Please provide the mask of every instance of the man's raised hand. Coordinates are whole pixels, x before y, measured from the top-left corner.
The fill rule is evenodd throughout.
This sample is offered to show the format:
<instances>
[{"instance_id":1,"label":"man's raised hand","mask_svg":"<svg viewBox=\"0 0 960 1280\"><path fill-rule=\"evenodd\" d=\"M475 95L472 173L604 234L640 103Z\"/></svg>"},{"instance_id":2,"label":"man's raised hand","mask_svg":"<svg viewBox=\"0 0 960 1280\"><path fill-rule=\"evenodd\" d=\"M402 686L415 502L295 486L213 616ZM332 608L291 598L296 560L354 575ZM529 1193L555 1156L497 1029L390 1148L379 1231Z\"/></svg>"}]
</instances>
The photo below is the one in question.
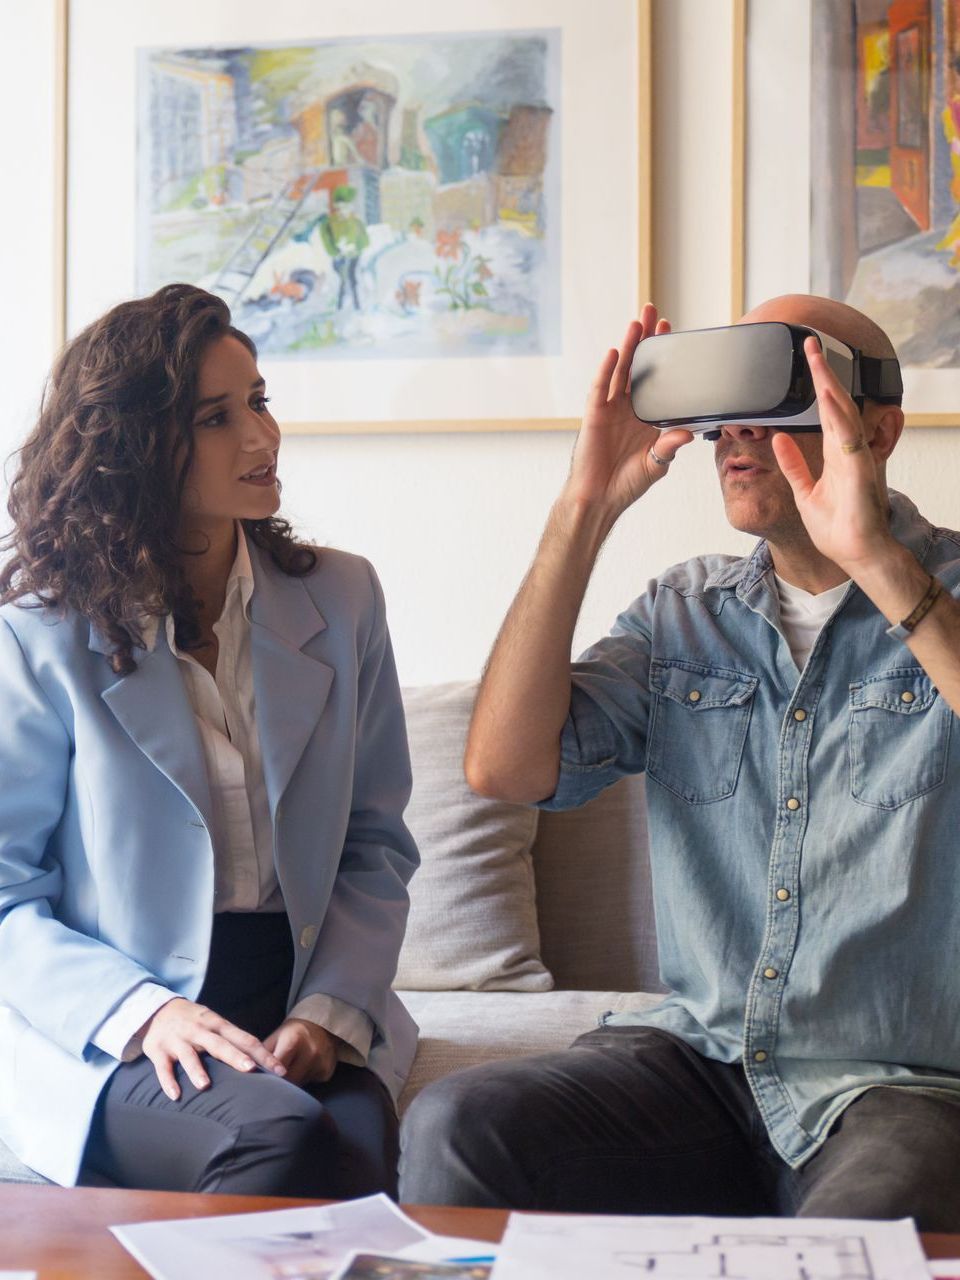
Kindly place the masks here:
<instances>
[{"instance_id":1,"label":"man's raised hand","mask_svg":"<svg viewBox=\"0 0 960 1280\"><path fill-rule=\"evenodd\" d=\"M816 389L823 440L823 467L820 476L813 476L796 442L786 432L775 433L771 443L777 462L791 487L799 514L815 547L822 554L856 578L859 571L884 555L893 543L888 520L888 500L881 466L899 433L875 431L868 440L862 415L831 369L816 339L808 336L803 345Z\"/></svg>"},{"instance_id":2,"label":"man's raised hand","mask_svg":"<svg viewBox=\"0 0 960 1280\"><path fill-rule=\"evenodd\" d=\"M656 307L648 303L643 308L639 320L631 322L620 348L608 350L591 387L573 458L566 496L575 501L606 506L615 518L665 476L678 450L694 438L688 430L677 429L661 432L637 419L632 408L630 396L630 372L637 345L648 337L668 333L671 327L665 319L658 319Z\"/></svg>"}]
</instances>

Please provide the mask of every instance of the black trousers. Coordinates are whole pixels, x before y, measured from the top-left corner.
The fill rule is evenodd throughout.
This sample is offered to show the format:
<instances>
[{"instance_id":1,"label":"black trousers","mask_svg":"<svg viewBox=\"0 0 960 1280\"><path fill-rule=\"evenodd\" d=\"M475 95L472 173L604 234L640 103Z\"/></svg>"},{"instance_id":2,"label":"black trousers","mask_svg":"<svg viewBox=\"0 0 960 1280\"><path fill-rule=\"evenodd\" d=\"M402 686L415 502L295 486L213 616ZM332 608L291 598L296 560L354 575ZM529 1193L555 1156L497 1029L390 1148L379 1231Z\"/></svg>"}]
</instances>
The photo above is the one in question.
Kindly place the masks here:
<instances>
[{"instance_id":1,"label":"black trousers","mask_svg":"<svg viewBox=\"0 0 960 1280\"><path fill-rule=\"evenodd\" d=\"M86 1148L80 1181L136 1188L345 1199L381 1191L396 1196L398 1124L394 1106L383 1083L368 1069L341 1063L328 1083L300 1087L260 1069L244 1074L204 1054L211 1087L197 1092L181 1068L176 1069L182 1097L174 1102L163 1093L150 1060L143 1056L115 1071L98 1102ZM283 1021L293 961L293 948L286 914L221 913L215 917L209 970L198 1000L262 1040Z\"/></svg>"},{"instance_id":2,"label":"black trousers","mask_svg":"<svg viewBox=\"0 0 960 1280\"><path fill-rule=\"evenodd\" d=\"M927 1092L907 1087L871 1088L845 1110L818 1153L796 1171L788 1167L771 1146L740 1065L709 1061L673 1035L647 1027L610 1027L583 1034L569 1050L484 1065L452 1074L421 1091L403 1118L400 1197L410 1203L455 1204L569 1212L887 1218L914 1215L921 1230L960 1232L960 1100L944 1091Z\"/></svg>"}]
</instances>

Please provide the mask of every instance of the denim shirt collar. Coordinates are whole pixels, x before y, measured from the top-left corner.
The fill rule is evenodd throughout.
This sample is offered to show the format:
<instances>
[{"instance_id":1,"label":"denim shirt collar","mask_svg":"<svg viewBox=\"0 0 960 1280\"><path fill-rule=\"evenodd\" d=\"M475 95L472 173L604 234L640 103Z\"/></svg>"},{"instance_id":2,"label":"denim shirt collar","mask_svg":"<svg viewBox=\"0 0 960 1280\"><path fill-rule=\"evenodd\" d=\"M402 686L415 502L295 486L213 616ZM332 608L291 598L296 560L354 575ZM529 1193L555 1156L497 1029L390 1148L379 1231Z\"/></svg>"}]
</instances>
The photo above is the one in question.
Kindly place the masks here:
<instances>
[{"instance_id":1,"label":"denim shirt collar","mask_svg":"<svg viewBox=\"0 0 960 1280\"><path fill-rule=\"evenodd\" d=\"M762 539L758 542L749 556L736 559L716 570L707 577L704 584L705 589L734 589L738 598L744 600L757 584L773 569L772 558L767 541ZM916 506L908 498L891 489L888 493L890 504L890 528L896 540L905 546L923 563L933 541L934 528L919 512Z\"/></svg>"}]
</instances>

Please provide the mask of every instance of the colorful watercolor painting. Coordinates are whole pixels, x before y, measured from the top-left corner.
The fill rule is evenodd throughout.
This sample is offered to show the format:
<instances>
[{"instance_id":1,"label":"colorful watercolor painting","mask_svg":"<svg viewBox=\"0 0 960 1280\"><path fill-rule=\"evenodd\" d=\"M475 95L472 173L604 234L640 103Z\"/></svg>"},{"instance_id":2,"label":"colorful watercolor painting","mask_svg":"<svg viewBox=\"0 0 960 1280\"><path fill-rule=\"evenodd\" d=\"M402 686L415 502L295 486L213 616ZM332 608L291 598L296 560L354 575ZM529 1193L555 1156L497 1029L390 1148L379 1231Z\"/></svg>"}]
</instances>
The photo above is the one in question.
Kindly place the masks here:
<instances>
[{"instance_id":1,"label":"colorful watercolor painting","mask_svg":"<svg viewBox=\"0 0 960 1280\"><path fill-rule=\"evenodd\" d=\"M846 300L871 316L891 335L903 364L929 370L960 368L960 0L812 0L811 149L812 196L811 281L813 290Z\"/></svg>"},{"instance_id":2,"label":"colorful watercolor painting","mask_svg":"<svg viewBox=\"0 0 960 1280\"><path fill-rule=\"evenodd\" d=\"M307 41L279 46L141 49L138 70L138 291L147 292L170 280L189 280L220 294L230 305L235 321L271 356L336 359L558 354L560 349L560 32L543 30Z\"/></svg>"}]
</instances>

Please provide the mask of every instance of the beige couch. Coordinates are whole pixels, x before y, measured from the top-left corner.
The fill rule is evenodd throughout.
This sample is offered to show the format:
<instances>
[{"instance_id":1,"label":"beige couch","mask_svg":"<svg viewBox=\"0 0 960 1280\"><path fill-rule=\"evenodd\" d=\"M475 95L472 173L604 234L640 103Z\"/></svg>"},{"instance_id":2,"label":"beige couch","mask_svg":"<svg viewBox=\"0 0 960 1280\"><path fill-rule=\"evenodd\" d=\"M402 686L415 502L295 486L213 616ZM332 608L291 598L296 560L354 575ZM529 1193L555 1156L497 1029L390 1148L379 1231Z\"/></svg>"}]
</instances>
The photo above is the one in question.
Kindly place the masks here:
<instances>
[{"instance_id":1,"label":"beige couch","mask_svg":"<svg viewBox=\"0 0 960 1280\"><path fill-rule=\"evenodd\" d=\"M565 1046L606 1011L652 1007L661 998L648 861L644 779L625 779L579 810L553 813L473 797L461 775L462 752L475 686L463 682L404 691L415 788L407 818L421 849L422 865L411 887L411 915L395 987L422 1029L416 1061L401 1100L401 1111L428 1082L458 1067Z\"/></svg>"},{"instance_id":2,"label":"beige couch","mask_svg":"<svg viewBox=\"0 0 960 1280\"><path fill-rule=\"evenodd\" d=\"M401 1111L428 1082L458 1067L561 1047L595 1024L604 1011L651 1007L660 992L646 848L646 823L643 778L625 780L580 810L552 814L475 797L466 786L460 765L475 685L459 682L404 691L415 787L407 817L421 848L422 865L411 886L411 916L395 987L422 1029L414 1068L401 1098ZM43 1181L16 1161L0 1144L0 1181Z\"/></svg>"}]
</instances>

